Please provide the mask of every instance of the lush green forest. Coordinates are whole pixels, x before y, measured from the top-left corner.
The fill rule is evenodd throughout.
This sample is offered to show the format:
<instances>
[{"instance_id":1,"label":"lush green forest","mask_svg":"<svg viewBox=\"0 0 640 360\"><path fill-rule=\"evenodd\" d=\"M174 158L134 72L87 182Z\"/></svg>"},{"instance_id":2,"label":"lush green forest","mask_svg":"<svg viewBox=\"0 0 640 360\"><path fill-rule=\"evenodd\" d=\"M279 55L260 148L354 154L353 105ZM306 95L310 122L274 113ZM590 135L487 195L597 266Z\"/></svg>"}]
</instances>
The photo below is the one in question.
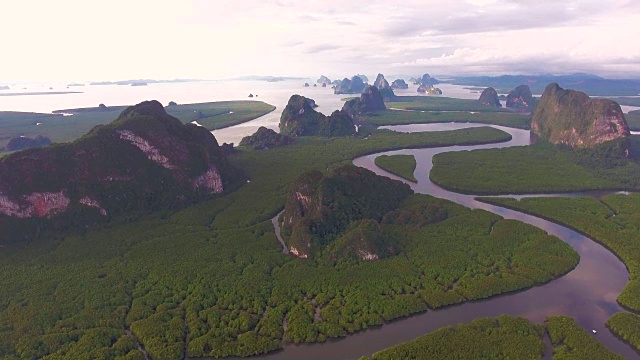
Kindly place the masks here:
<instances>
[{"instance_id":1,"label":"lush green forest","mask_svg":"<svg viewBox=\"0 0 640 360\"><path fill-rule=\"evenodd\" d=\"M640 316L636 314L620 312L613 315L607 322L607 327L615 334L632 345L637 349L640 350Z\"/></svg>"},{"instance_id":2,"label":"lush green forest","mask_svg":"<svg viewBox=\"0 0 640 360\"><path fill-rule=\"evenodd\" d=\"M376 175L370 170L350 164L335 169L325 176L318 170L303 173L294 182L288 195L282 215L282 236L292 253L299 257L318 256L326 246L333 247L330 258L337 259L347 256L356 259L375 260L397 254L396 248L391 239L397 237L385 231L379 223L386 213L396 210L403 201L414 192L403 182Z\"/></svg>"},{"instance_id":3,"label":"lush green forest","mask_svg":"<svg viewBox=\"0 0 640 360\"><path fill-rule=\"evenodd\" d=\"M428 96L400 96L395 98L390 102L386 102L387 110L367 113L361 116L366 123L375 126L454 122L472 122L505 126L523 129L530 129L530 120L528 115L521 114L512 112L506 109L486 106L475 100Z\"/></svg>"},{"instance_id":4,"label":"lush green forest","mask_svg":"<svg viewBox=\"0 0 640 360\"><path fill-rule=\"evenodd\" d=\"M417 111L402 111L389 109L387 110L363 114L363 119L369 124L378 126L389 125L424 124L425 123L466 122L471 122L487 124L492 124L523 129L528 129L530 126L530 121L528 116L516 113L506 112L451 112L429 111L425 112Z\"/></svg>"},{"instance_id":5,"label":"lush green forest","mask_svg":"<svg viewBox=\"0 0 640 360\"><path fill-rule=\"evenodd\" d=\"M453 111L476 112L511 112L507 109L487 106L482 104L476 100L429 96L400 96L393 99L394 101L384 103L389 108L419 111Z\"/></svg>"},{"instance_id":6,"label":"lush green forest","mask_svg":"<svg viewBox=\"0 0 640 360\"><path fill-rule=\"evenodd\" d=\"M408 180L414 182L418 182L414 175L414 172L416 168L416 161L413 155L382 155L375 158L374 162L378 166L384 170Z\"/></svg>"},{"instance_id":7,"label":"lush green forest","mask_svg":"<svg viewBox=\"0 0 640 360\"><path fill-rule=\"evenodd\" d=\"M467 152L450 152L436 155L433 160L434 165L430 175L432 181L445 188L464 193L491 194L559 192L602 189L640 189L640 165L617 156L614 144L607 144L595 150L569 150L543 143L536 145L498 149L478 150Z\"/></svg>"},{"instance_id":8,"label":"lush green forest","mask_svg":"<svg viewBox=\"0 0 640 360\"><path fill-rule=\"evenodd\" d=\"M610 351L594 338L584 331L572 318L563 316L549 317L543 325L536 325L523 318L502 315L496 318L485 318L477 319L467 324L461 324L454 327L449 326L412 340L375 353L371 358L375 360L396 359L426 360L449 359L542 359L545 349L542 339L547 333L554 347L553 352L553 360L588 359L622 359L622 357ZM363 357L359 360L365 360L370 358Z\"/></svg>"},{"instance_id":9,"label":"lush green forest","mask_svg":"<svg viewBox=\"0 0 640 360\"><path fill-rule=\"evenodd\" d=\"M94 108L59 110L57 114L26 113L18 112L0 112L0 148L5 146L9 139L21 135L29 137L40 135L45 136L58 143L68 142L79 138L95 126L101 124L107 124L115 119L127 106L115 106L103 108ZM196 121L209 130L227 127L251 120L273 111L275 107L260 101L225 101L218 102L178 105L166 107L166 112L184 122ZM74 115L64 117L62 113Z\"/></svg>"},{"instance_id":10,"label":"lush green forest","mask_svg":"<svg viewBox=\"0 0 640 360\"><path fill-rule=\"evenodd\" d=\"M8 358L87 358L138 359L143 357L138 344L154 359L176 359L188 356L244 356L278 349L285 343L314 342L351 333L395 318L462 301L481 298L546 282L569 271L578 263L578 256L568 245L531 226L427 196L413 195L384 220L387 234L395 237L401 255L373 262L296 259L282 254L269 219L282 209L289 186L301 171L333 169L360 155L399 148L481 143L508 139L508 135L490 127L447 132L403 134L386 131L375 132L367 139L304 138L291 145L265 151L242 150L228 160L245 170L250 181L233 193L196 205L169 216L165 214L126 224L114 223L102 229L0 248L0 356ZM432 218L424 219L423 208L439 208Z\"/></svg>"},{"instance_id":11,"label":"lush green forest","mask_svg":"<svg viewBox=\"0 0 640 360\"><path fill-rule=\"evenodd\" d=\"M609 350L579 326L573 318L562 316L548 317L544 324L554 347L553 360L572 360L593 359L604 360L608 359L615 360L622 360L623 357Z\"/></svg>"},{"instance_id":12,"label":"lush green forest","mask_svg":"<svg viewBox=\"0 0 640 360\"><path fill-rule=\"evenodd\" d=\"M535 325L525 319L503 315L497 318L480 318L468 324L445 327L431 333L376 353L371 358L377 360L392 360L405 359L409 360L468 359L541 359L545 350L542 338L544 330L542 326Z\"/></svg>"},{"instance_id":13,"label":"lush green forest","mask_svg":"<svg viewBox=\"0 0 640 360\"><path fill-rule=\"evenodd\" d=\"M635 193L628 195L611 195L598 199L586 197L582 198L530 198L517 201L513 199L497 198L485 198L483 201L545 217L576 229L586 234L595 240L604 244L623 260L629 271L629 282L617 299L620 304L635 311L640 311L640 243L638 239L640 235L640 220L637 215L640 211L640 194ZM638 338L640 319L637 315L629 314L618 314L609 320L608 325L613 331L631 342L636 348L640 349Z\"/></svg>"},{"instance_id":14,"label":"lush green forest","mask_svg":"<svg viewBox=\"0 0 640 360\"><path fill-rule=\"evenodd\" d=\"M640 194L633 193L629 195L611 195L598 199L589 197L571 198L527 198L519 201L507 198L484 198L483 201L543 216L576 229L607 246L623 260L630 272L630 281L618 298L619 302L626 307L636 310L640 310L640 283L637 278L640 273L640 244L637 240L640 236L640 220L637 216L640 211Z\"/></svg>"}]
</instances>

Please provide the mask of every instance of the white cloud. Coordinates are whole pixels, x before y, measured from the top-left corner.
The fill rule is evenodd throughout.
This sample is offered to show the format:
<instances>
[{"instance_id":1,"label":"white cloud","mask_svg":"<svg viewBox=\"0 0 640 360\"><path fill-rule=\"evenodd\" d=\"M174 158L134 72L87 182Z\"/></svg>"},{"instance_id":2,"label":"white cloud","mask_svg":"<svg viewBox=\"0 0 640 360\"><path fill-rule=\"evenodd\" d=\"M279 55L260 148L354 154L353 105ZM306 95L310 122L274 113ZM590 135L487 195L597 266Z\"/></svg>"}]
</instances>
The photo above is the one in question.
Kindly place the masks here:
<instances>
[{"instance_id":1,"label":"white cloud","mask_svg":"<svg viewBox=\"0 0 640 360\"><path fill-rule=\"evenodd\" d=\"M0 14L0 32L11 35L3 37L3 65L0 69L0 80L94 80L136 78L165 78L186 77L213 78L247 74L315 76L320 73L342 77L356 73L399 72L462 73L489 71L495 73L552 71L561 72L590 71L603 74L639 76L640 39L640 2L633 0L613 0L605 3L593 0L546 2L527 0L404 0L402 4L378 0L326 0L322 2L303 0L254 1L202 0L116 0L99 3L76 0L45 1L25 0L6 6Z\"/></svg>"},{"instance_id":2,"label":"white cloud","mask_svg":"<svg viewBox=\"0 0 640 360\"><path fill-rule=\"evenodd\" d=\"M478 6L482 6L491 5L497 3L497 0L467 0L468 3Z\"/></svg>"}]
</instances>

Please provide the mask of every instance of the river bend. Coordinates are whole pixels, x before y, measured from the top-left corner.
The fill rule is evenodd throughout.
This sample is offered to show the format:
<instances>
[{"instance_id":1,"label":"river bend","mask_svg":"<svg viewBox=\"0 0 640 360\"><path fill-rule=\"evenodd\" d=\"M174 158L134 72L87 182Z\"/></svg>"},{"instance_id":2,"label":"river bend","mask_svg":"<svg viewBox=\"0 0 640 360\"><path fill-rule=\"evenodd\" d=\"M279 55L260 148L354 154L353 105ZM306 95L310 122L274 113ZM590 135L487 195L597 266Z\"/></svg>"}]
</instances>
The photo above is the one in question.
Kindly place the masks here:
<instances>
[{"instance_id":1,"label":"river bend","mask_svg":"<svg viewBox=\"0 0 640 360\"><path fill-rule=\"evenodd\" d=\"M606 320L616 312L625 311L615 300L628 281L628 271L622 262L603 246L571 229L534 216L477 201L473 195L466 195L444 190L429 180L433 155L446 152L530 145L530 131L497 126L491 126L511 134L512 140L502 143L473 146L457 146L423 149L408 149L383 152L356 158L352 163L373 171L378 174L402 181L410 185L415 192L427 194L452 201L470 208L486 210L508 219L514 219L530 224L558 237L573 247L581 256L580 262L576 268L562 277L544 285L509 294L500 295L484 300L468 302L414 315L338 339L316 344L290 345L277 352L255 357L262 359L355 359L418 337L445 326L469 322L480 317L494 317L504 314L523 317L539 323L550 315L566 315L575 318L584 329L597 331L596 338L607 347L629 359L640 359L639 355L628 345L614 336L605 326ZM418 183L408 182L377 167L373 159L384 154L389 155L406 154L413 155L417 163L415 174ZM472 127L487 126L483 124L461 123L388 126L384 128L402 132L443 131ZM511 197L570 196L600 196L603 192L520 195Z\"/></svg>"}]
</instances>

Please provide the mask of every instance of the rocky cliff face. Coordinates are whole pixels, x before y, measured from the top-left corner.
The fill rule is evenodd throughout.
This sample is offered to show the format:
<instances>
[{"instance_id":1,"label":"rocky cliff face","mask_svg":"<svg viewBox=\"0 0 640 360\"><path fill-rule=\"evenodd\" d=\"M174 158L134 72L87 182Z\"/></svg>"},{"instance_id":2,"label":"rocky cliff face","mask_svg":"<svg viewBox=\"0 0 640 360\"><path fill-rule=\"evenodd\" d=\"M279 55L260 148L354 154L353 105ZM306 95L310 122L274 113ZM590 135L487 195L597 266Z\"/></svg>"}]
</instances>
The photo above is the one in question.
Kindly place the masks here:
<instances>
[{"instance_id":1,"label":"rocky cliff face","mask_svg":"<svg viewBox=\"0 0 640 360\"><path fill-rule=\"evenodd\" d=\"M629 128L619 104L609 99L592 99L583 92L562 89L558 84L552 83L546 87L541 99L533 114L531 128L532 132L544 139L554 144L564 144L576 148L589 148L608 141L629 137Z\"/></svg>"},{"instance_id":2,"label":"rocky cliff face","mask_svg":"<svg viewBox=\"0 0 640 360\"><path fill-rule=\"evenodd\" d=\"M376 87L372 86L367 86L359 98L351 99L344 104L342 110L346 113L355 118L364 113L377 111L381 111L386 109L382 95Z\"/></svg>"},{"instance_id":3,"label":"rocky cliff face","mask_svg":"<svg viewBox=\"0 0 640 360\"><path fill-rule=\"evenodd\" d=\"M384 214L397 207L403 199L413 193L406 184L376 175L371 171L350 165L335 169L328 177L317 171L302 174L294 183L287 199L283 216L283 235L291 253L302 258L312 257L320 253L328 246L334 249L348 249L350 254L354 254L362 260L373 260L384 257L394 252L375 236L379 235L377 223L383 218ZM364 224L355 224L359 220L372 220ZM344 251L334 251L339 254Z\"/></svg>"},{"instance_id":4,"label":"rocky cliff face","mask_svg":"<svg viewBox=\"0 0 640 360\"><path fill-rule=\"evenodd\" d=\"M363 74L359 74L355 75L355 76L360 78L364 84L368 83L369 80L367 76Z\"/></svg>"},{"instance_id":5,"label":"rocky cliff face","mask_svg":"<svg viewBox=\"0 0 640 360\"><path fill-rule=\"evenodd\" d=\"M417 92L422 93L424 93L428 95L440 95L442 94L442 90L433 86L434 85L421 85L417 88Z\"/></svg>"},{"instance_id":6,"label":"rocky cliff face","mask_svg":"<svg viewBox=\"0 0 640 360\"><path fill-rule=\"evenodd\" d=\"M349 115L342 111L336 111L328 117L314 110L306 97L298 95L293 95L290 99L281 116L279 127L281 134L289 136L325 136L329 137L338 136L348 136L355 133L355 129L353 121Z\"/></svg>"},{"instance_id":7,"label":"rocky cliff face","mask_svg":"<svg viewBox=\"0 0 640 360\"><path fill-rule=\"evenodd\" d=\"M533 96L530 89L527 85L520 85L510 92L507 97L506 103L506 107L518 110L525 111L531 111L535 106Z\"/></svg>"},{"instance_id":8,"label":"rocky cliff face","mask_svg":"<svg viewBox=\"0 0 640 360\"><path fill-rule=\"evenodd\" d=\"M381 90L390 88L390 86L387 80L385 79L383 74L380 73L378 74L373 86Z\"/></svg>"},{"instance_id":9,"label":"rocky cliff face","mask_svg":"<svg viewBox=\"0 0 640 360\"><path fill-rule=\"evenodd\" d=\"M383 74L378 74L373 86L378 89L382 97L385 101L391 101L395 96L393 90L385 78ZM365 92L367 91L365 86Z\"/></svg>"},{"instance_id":10,"label":"rocky cliff face","mask_svg":"<svg viewBox=\"0 0 640 360\"><path fill-rule=\"evenodd\" d=\"M281 135L296 136L313 135L316 126L324 115L314 110L307 98L299 95L293 95L290 98L281 116L279 126Z\"/></svg>"},{"instance_id":11,"label":"rocky cliff face","mask_svg":"<svg viewBox=\"0 0 640 360\"><path fill-rule=\"evenodd\" d=\"M414 83L417 85L421 85L426 87L430 87L439 83L439 81L435 78L431 77L428 73L425 73L421 78L415 79L414 78Z\"/></svg>"},{"instance_id":12,"label":"rocky cliff face","mask_svg":"<svg viewBox=\"0 0 640 360\"><path fill-rule=\"evenodd\" d=\"M345 77L342 81L335 85L334 94L346 94L351 93L351 80Z\"/></svg>"},{"instance_id":13,"label":"rocky cliff face","mask_svg":"<svg viewBox=\"0 0 640 360\"><path fill-rule=\"evenodd\" d=\"M397 79L392 82L391 87L393 89L408 89L408 84L402 79Z\"/></svg>"},{"instance_id":14,"label":"rocky cliff face","mask_svg":"<svg viewBox=\"0 0 640 360\"><path fill-rule=\"evenodd\" d=\"M348 113L342 110L335 110L331 115L325 118L321 122L318 130L316 135L329 137L342 136L350 136L355 135L356 131L353 119Z\"/></svg>"},{"instance_id":15,"label":"rocky cliff face","mask_svg":"<svg viewBox=\"0 0 640 360\"><path fill-rule=\"evenodd\" d=\"M69 212L93 213L99 218L131 211L146 212L194 200L198 195L222 193L231 170L221 154L215 137L207 130L191 124L184 125L177 119L167 114L161 104L155 101L149 101L128 108L111 124L98 126L80 139L72 143L41 149L31 149L16 153L0 160L0 228L16 219L39 218L51 219ZM0 242L12 240L0 235Z\"/></svg>"},{"instance_id":16,"label":"rocky cliff face","mask_svg":"<svg viewBox=\"0 0 640 360\"><path fill-rule=\"evenodd\" d=\"M365 87L365 84L360 76L354 76L350 79L346 79L348 78L343 79L341 83L337 85L334 91L335 94L356 94L362 92Z\"/></svg>"},{"instance_id":17,"label":"rocky cliff face","mask_svg":"<svg viewBox=\"0 0 640 360\"><path fill-rule=\"evenodd\" d=\"M321 75L319 79L316 82L322 85L326 86L326 84L331 84L332 82L329 78L323 75Z\"/></svg>"},{"instance_id":18,"label":"rocky cliff face","mask_svg":"<svg viewBox=\"0 0 640 360\"><path fill-rule=\"evenodd\" d=\"M479 99L480 103L486 106L493 107L502 107L497 92L494 88L490 87L487 87L482 93Z\"/></svg>"}]
</instances>

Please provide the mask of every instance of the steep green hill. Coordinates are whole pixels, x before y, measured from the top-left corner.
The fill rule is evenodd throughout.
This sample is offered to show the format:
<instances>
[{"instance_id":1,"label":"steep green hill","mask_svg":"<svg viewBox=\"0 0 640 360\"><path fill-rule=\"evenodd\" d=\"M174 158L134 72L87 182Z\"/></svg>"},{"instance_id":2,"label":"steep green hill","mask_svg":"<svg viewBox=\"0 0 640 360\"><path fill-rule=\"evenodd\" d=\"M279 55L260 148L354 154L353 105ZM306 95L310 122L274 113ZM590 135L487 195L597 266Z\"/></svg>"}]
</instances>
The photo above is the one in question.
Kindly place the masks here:
<instances>
[{"instance_id":1,"label":"steep green hill","mask_svg":"<svg viewBox=\"0 0 640 360\"><path fill-rule=\"evenodd\" d=\"M306 258L318 253L327 245L342 234L354 221L367 219L380 221L385 213L396 208L412 191L408 186L398 181L379 176L368 170L350 165L335 169L328 177L317 171L304 173L294 183L287 199L283 216L283 234L291 252L299 257ZM381 229L374 226L362 227L366 224L360 224L359 229L351 229L349 237L354 241L358 238L365 242L374 241ZM379 250L380 246L369 243L360 246L362 258L372 257L377 259L384 256L387 251L370 252L372 247ZM374 236L362 239L362 231Z\"/></svg>"},{"instance_id":2,"label":"steep green hill","mask_svg":"<svg viewBox=\"0 0 640 360\"><path fill-rule=\"evenodd\" d=\"M334 111L329 117L319 112L315 111L308 98L298 95L292 95L281 116L279 125L280 133L289 136L322 136L329 137L354 135L355 129L351 116L344 111Z\"/></svg>"},{"instance_id":3,"label":"steep green hill","mask_svg":"<svg viewBox=\"0 0 640 360\"><path fill-rule=\"evenodd\" d=\"M215 137L204 128L191 124L184 125L177 119L167 114L161 104L155 101L149 101L125 109L116 120L108 125L97 126L84 136L72 143L14 153L0 160L0 228L16 228L12 231L0 232L0 243L14 242L35 236L45 229L55 229L104 222L121 215L131 218L153 211L175 209L213 194L221 194L234 178L233 171L222 155Z\"/></svg>"},{"instance_id":4,"label":"steep green hill","mask_svg":"<svg viewBox=\"0 0 640 360\"><path fill-rule=\"evenodd\" d=\"M620 106L614 101L606 99L592 99L584 93L578 91L561 89L555 82L546 87L541 99L533 114L531 125L531 130L541 138L554 144L562 144L580 148L590 148L604 142L629 137L629 129Z\"/></svg>"}]
</instances>

